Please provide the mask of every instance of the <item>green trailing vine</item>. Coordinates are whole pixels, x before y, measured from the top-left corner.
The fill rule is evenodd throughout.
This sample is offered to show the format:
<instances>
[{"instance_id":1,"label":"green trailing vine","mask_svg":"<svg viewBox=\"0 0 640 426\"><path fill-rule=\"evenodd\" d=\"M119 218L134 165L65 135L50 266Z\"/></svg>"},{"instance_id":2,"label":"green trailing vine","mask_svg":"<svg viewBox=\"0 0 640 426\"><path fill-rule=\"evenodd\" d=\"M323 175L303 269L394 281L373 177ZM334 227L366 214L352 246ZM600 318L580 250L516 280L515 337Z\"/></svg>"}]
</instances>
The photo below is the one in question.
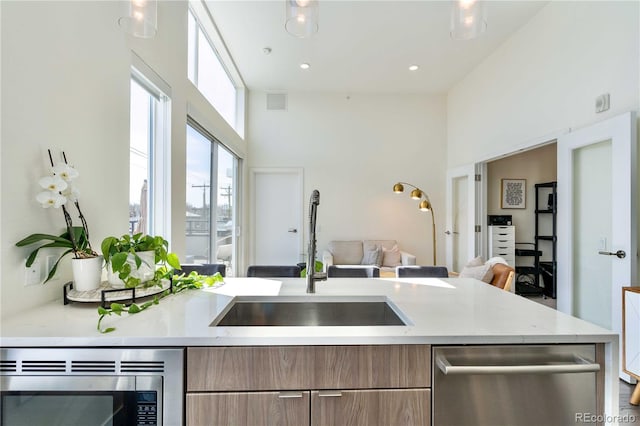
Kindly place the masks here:
<instances>
[{"instance_id":1,"label":"green trailing vine","mask_svg":"<svg viewBox=\"0 0 640 426\"><path fill-rule=\"evenodd\" d=\"M151 306L159 304L160 300L172 294L176 294L186 290L197 289L201 289L205 287L211 287L218 286L224 283L224 279L220 273L209 276L205 275L201 275L194 271L186 275L183 273L179 275L173 275L172 280L172 288L164 291L158 295L154 296L153 300L140 304L132 303L128 305L112 302L109 308L98 307L98 312L99 318L97 324L97 330L103 334L115 331L115 327L102 328L102 322L104 318L113 315L122 316L123 313L130 314L136 314L150 308Z\"/></svg>"}]
</instances>

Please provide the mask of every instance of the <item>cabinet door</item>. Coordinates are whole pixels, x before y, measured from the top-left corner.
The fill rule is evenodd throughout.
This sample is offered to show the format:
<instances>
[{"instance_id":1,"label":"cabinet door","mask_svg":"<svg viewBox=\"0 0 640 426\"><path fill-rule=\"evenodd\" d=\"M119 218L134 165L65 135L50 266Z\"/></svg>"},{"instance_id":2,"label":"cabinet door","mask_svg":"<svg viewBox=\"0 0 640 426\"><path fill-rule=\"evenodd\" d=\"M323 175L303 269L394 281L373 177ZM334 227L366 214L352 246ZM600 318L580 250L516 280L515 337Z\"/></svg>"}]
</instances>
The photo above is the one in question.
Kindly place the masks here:
<instances>
[{"instance_id":1,"label":"cabinet door","mask_svg":"<svg viewBox=\"0 0 640 426\"><path fill-rule=\"evenodd\" d=\"M404 389L402 390L359 390L337 391L311 391L311 426L331 426L335 425L348 426L383 426L394 425L413 426L430 424L430 389Z\"/></svg>"},{"instance_id":2,"label":"cabinet door","mask_svg":"<svg viewBox=\"0 0 640 426\"><path fill-rule=\"evenodd\" d=\"M186 426L217 426L265 426L269 425L278 426L299 426L308 424L310 412L309 391L294 392L244 392L187 394L186 401Z\"/></svg>"}]
</instances>

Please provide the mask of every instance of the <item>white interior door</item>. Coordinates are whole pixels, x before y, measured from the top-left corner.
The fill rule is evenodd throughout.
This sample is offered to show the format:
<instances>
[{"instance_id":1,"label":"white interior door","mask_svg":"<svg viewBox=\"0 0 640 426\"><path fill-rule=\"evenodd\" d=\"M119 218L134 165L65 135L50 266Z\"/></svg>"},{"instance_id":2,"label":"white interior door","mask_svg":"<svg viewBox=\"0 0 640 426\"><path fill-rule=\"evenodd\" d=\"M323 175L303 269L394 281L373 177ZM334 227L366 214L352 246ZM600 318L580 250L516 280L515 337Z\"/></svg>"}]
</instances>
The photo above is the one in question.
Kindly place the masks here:
<instances>
[{"instance_id":1,"label":"white interior door","mask_svg":"<svg viewBox=\"0 0 640 426\"><path fill-rule=\"evenodd\" d=\"M468 261L475 256L475 214L476 192L475 171L474 164L451 169L447 172L446 213L446 265L449 270L459 272Z\"/></svg>"},{"instance_id":2,"label":"white interior door","mask_svg":"<svg viewBox=\"0 0 640 426\"><path fill-rule=\"evenodd\" d=\"M261 265L294 265L302 261L303 213L302 193L303 189L303 178L302 169L295 168L279 169L261 169L251 169L252 179L252 203L251 216L253 241L251 255L251 263Z\"/></svg>"},{"instance_id":3,"label":"white interior door","mask_svg":"<svg viewBox=\"0 0 640 426\"><path fill-rule=\"evenodd\" d=\"M558 225L557 306L560 310L622 334L622 286L637 285L637 164L636 113L626 113L559 137L557 146L558 154ZM620 256L612 255L620 251Z\"/></svg>"}]
</instances>

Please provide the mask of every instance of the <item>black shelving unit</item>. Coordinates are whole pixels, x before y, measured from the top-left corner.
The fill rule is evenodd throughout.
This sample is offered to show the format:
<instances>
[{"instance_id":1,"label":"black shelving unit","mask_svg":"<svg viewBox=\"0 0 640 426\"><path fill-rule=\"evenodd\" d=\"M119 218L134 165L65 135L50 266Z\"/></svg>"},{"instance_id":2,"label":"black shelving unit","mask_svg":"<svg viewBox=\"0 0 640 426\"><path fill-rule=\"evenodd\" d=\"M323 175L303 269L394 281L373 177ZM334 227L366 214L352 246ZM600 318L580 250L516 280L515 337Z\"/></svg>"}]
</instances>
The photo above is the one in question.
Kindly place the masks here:
<instances>
[{"instance_id":1,"label":"black shelving unit","mask_svg":"<svg viewBox=\"0 0 640 426\"><path fill-rule=\"evenodd\" d=\"M536 270L535 279L535 286L540 287L540 276L542 276L544 285L543 294L549 297L556 298L557 281L557 182L550 182L535 184L535 225L534 248L535 253L534 266ZM551 250L551 261L541 261L542 253Z\"/></svg>"}]
</instances>

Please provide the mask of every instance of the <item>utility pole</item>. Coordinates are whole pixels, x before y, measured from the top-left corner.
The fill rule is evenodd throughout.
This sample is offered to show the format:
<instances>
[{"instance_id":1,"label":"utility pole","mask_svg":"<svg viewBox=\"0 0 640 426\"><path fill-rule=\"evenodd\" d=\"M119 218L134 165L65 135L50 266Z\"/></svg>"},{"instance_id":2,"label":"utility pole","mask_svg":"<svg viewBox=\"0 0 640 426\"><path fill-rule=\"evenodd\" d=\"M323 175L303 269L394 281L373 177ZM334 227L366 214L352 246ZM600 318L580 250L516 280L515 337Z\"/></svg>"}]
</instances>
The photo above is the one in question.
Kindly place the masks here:
<instances>
[{"instance_id":1,"label":"utility pole","mask_svg":"<svg viewBox=\"0 0 640 426\"><path fill-rule=\"evenodd\" d=\"M192 185L192 188L202 188L203 192L202 197L203 210L206 209L206 189L210 187L211 186L205 183L206 184L198 185Z\"/></svg>"},{"instance_id":2,"label":"utility pole","mask_svg":"<svg viewBox=\"0 0 640 426\"><path fill-rule=\"evenodd\" d=\"M227 185L229 186L219 188L223 191L225 191L220 195L227 198L227 206L226 210L227 220L230 216L231 209L231 205L232 189L231 185Z\"/></svg>"}]
</instances>

